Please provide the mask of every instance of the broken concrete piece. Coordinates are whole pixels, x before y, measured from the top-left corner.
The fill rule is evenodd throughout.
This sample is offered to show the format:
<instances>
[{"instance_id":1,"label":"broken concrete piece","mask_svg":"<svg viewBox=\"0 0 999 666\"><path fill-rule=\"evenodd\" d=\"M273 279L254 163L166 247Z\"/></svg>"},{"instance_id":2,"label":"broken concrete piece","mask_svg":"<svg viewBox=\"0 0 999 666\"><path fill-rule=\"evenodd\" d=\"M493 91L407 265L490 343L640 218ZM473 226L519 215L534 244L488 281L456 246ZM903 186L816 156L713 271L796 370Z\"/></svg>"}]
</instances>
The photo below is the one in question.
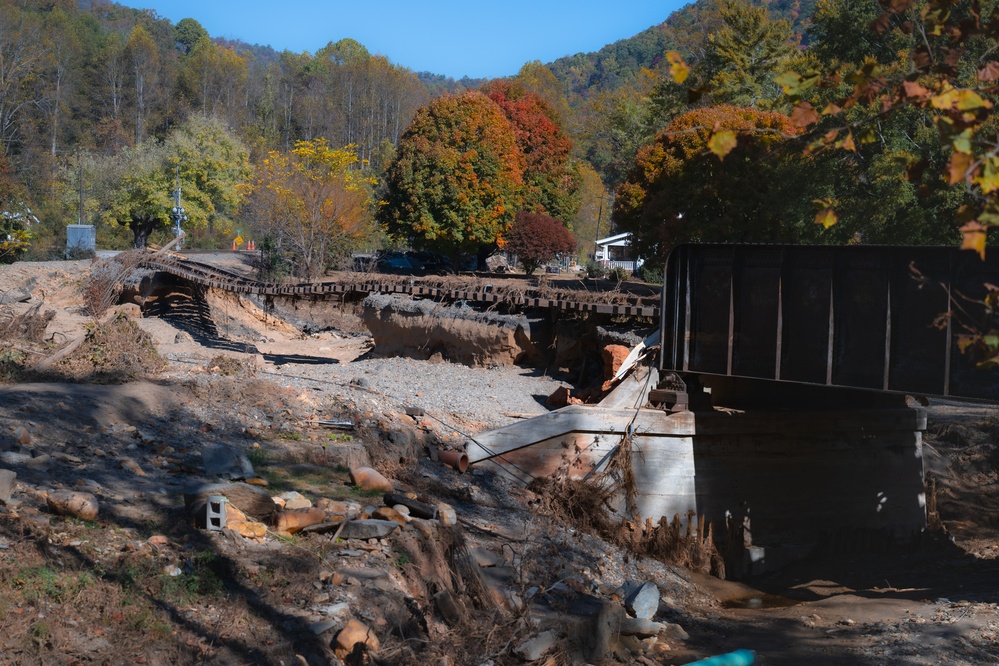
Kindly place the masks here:
<instances>
[{"instance_id":1,"label":"broken concrete piece","mask_svg":"<svg viewBox=\"0 0 999 666\"><path fill-rule=\"evenodd\" d=\"M207 446L202 449L202 458L206 475L233 480L253 478L255 474L251 463L244 453L223 444Z\"/></svg>"},{"instance_id":2,"label":"broken concrete piece","mask_svg":"<svg viewBox=\"0 0 999 666\"><path fill-rule=\"evenodd\" d=\"M350 476L351 482L365 490L374 490L384 492L392 492L394 488L391 482L378 472L372 468L368 467L360 467L351 469Z\"/></svg>"},{"instance_id":3,"label":"broken concrete piece","mask_svg":"<svg viewBox=\"0 0 999 666\"><path fill-rule=\"evenodd\" d=\"M363 623L355 619L351 619L337 635L335 641L335 655L342 660L353 654L358 643L363 644L362 650L366 652L377 652L380 647L379 640L372 630Z\"/></svg>"},{"instance_id":4,"label":"broken concrete piece","mask_svg":"<svg viewBox=\"0 0 999 666\"><path fill-rule=\"evenodd\" d=\"M99 504L95 496L87 493L65 490L50 492L47 498L47 504L50 510L59 515L66 515L83 520L93 521L97 517L99 510Z\"/></svg>"},{"instance_id":5,"label":"broken concrete piece","mask_svg":"<svg viewBox=\"0 0 999 666\"><path fill-rule=\"evenodd\" d=\"M184 495L185 507L188 515L203 522L204 516L204 506L209 496L215 495L224 496L230 504L236 507L255 520L266 523L270 521L276 507L270 495L261 488L244 483L214 483L191 487Z\"/></svg>"},{"instance_id":6,"label":"broken concrete piece","mask_svg":"<svg viewBox=\"0 0 999 666\"><path fill-rule=\"evenodd\" d=\"M630 614L637 618L651 619L655 615L658 610L660 594L657 586L653 583L649 582L645 582L628 593L625 598L625 607Z\"/></svg>"},{"instance_id":7,"label":"broken concrete piece","mask_svg":"<svg viewBox=\"0 0 999 666\"><path fill-rule=\"evenodd\" d=\"M558 637L554 631L545 631L519 645L514 649L514 653L526 661L532 662L539 659L553 649L557 641Z\"/></svg>"},{"instance_id":8,"label":"broken concrete piece","mask_svg":"<svg viewBox=\"0 0 999 666\"><path fill-rule=\"evenodd\" d=\"M398 523L391 521L372 519L366 519L362 520L353 520L348 522L341 533L341 537L345 539L358 539L385 538L401 527Z\"/></svg>"}]
</instances>

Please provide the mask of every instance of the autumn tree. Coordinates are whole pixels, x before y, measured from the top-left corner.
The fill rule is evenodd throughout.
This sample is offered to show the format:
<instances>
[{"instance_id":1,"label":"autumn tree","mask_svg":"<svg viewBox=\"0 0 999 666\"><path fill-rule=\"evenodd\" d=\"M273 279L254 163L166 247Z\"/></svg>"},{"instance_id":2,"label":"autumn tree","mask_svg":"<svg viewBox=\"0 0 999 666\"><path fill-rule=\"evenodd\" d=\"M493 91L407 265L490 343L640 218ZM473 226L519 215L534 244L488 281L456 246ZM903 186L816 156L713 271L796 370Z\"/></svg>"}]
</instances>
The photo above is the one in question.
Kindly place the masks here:
<instances>
[{"instance_id":1,"label":"autumn tree","mask_svg":"<svg viewBox=\"0 0 999 666\"><path fill-rule=\"evenodd\" d=\"M516 214L514 225L504 237L503 248L506 252L515 254L527 274L531 275L542 265L561 255L571 254L576 248L576 243L571 233L562 222L546 214L521 211Z\"/></svg>"},{"instance_id":2,"label":"autumn tree","mask_svg":"<svg viewBox=\"0 0 999 666\"><path fill-rule=\"evenodd\" d=\"M486 85L483 90L500 108L512 125L518 146L524 157L522 207L526 210L546 213L560 219L572 219L579 207L579 174L577 166L570 160L573 143L570 137L561 128L561 120L553 106L537 95L507 81L497 80Z\"/></svg>"},{"instance_id":3,"label":"autumn tree","mask_svg":"<svg viewBox=\"0 0 999 666\"><path fill-rule=\"evenodd\" d=\"M314 279L322 276L330 265L346 256L374 231L370 209L371 181L357 170L358 158L352 145L334 150L325 138L298 142L290 152L271 151L261 165L255 197L255 213L263 231L274 237L281 248L290 252L295 273L304 278Z\"/></svg>"},{"instance_id":4,"label":"autumn tree","mask_svg":"<svg viewBox=\"0 0 999 666\"><path fill-rule=\"evenodd\" d=\"M30 247L33 234L31 227L35 219L26 202L27 193L22 185L16 181L8 160L0 155L0 264L12 263L22 256Z\"/></svg>"},{"instance_id":5,"label":"autumn tree","mask_svg":"<svg viewBox=\"0 0 999 666\"><path fill-rule=\"evenodd\" d=\"M482 93L470 92L465 94L440 97L419 110L400 140L395 159L387 171L385 201L379 212L379 220L392 238L418 246L437 250L458 258L494 245L512 224L515 213L521 206L524 160L511 125L498 106Z\"/></svg>"},{"instance_id":6,"label":"autumn tree","mask_svg":"<svg viewBox=\"0 0 999 666\"><path fill-rule=\"evenodd\" d=\"M135 117L135 142L139 143L144 139L146 132L146 122L149 111L149 99L158 69L159 63L159 54L150 33L141 25L137 25L132 31L125 46L125 53L129 63L133 88Z\"/></svg>"},{"instance_id":7,"label":"autumn tree","mask_svg":"<svg viewBox=\"0 0 999 666\"><path fill-rule=\"evenodd\" d=\"M797 46L792 34L790 22L785 20L772 20L766 6L754 6L746 0L722 0L719 9L722 26L708 37L708 55L706 62L710 78L709 84L712 98L719 103L766 108L781 92L773 78L784 72Z\"/></svg>"},{"instance_id":8,"label":"autumn tree","mask_svg":"<svg viewBox=\"0 0 999 666\"><path fill-rule=\"evenodd\" d=\"M778 113L730 106L698 108L679 117L649 145L640 150L628 179L617 190L612 219L619 230L633 232L633 244L641 256L662 261L673 246L686 241L723 242L790 242L805 240L812 229L808 185L808 164L794 148L788 150L788 138L797 131L788 117ZM720 160L715 151L725 152L724 141L736 146Z\"/></svg>"}]
</instances>

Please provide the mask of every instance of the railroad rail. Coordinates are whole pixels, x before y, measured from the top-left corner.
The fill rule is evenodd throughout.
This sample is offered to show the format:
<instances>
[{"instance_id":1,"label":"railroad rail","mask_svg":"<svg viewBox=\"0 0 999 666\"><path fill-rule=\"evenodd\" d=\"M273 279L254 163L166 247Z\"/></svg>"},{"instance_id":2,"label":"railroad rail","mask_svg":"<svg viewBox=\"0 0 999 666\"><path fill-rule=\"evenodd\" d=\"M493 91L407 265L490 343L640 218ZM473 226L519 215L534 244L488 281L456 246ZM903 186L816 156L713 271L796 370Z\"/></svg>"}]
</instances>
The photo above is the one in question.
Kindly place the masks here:
<instances>
[{"instance_id":1,"label":"railroad rail","mask_svg":"<svg viewBox=\"0 0 999 666\"><path fill-rule=\"evenodd\" d=\"M350 274L341 279L304 283L287 283L265 282L175 254L149 254L139 262L143 268L169 274L201 286L240 294L315 299L341 297L348 294L402 294L422 298L456 302L462 301L490 305L503 303L522 308L548 309L569 312L592 313L617 317L659 319L659 295L645 297L605 291L537 289L518 285L513 287L491 283L473 286L461 282L461 278L442 278L437 281L430 279L368 274Z\"/></svg>"}]
</instances>

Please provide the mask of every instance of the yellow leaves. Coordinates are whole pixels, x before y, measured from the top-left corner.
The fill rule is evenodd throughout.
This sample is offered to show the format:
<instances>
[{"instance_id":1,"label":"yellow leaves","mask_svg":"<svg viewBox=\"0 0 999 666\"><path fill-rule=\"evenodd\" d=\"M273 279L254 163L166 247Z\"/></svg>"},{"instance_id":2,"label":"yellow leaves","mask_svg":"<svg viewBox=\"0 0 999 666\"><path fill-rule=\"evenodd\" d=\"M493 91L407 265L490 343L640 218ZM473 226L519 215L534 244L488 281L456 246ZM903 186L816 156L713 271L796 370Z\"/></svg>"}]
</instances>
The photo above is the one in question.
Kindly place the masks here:
<instances>
[{"instance_id":1,"label":"yellow leaves","mask_svg":"<svg viewBox=\"0 0 999 666\"><path fill-rule=\"evenodd\" d=\"M834 226L838 223L838 217L834 209L835 201L829 198L815 199L812 203L820 209L816 214L814 220L815 223L821 225L824 229L828 229Z\"/></svg>"},{"instance_id":2,"label":"yellow leaves","mask_svg":"<svg viewBox=\"0 0 999 666\"><path fill-rule=\"evenodd\" d=\"M943 110L973 111L980 109L989 109L993 107L992 103L984 99L973 90L969 89L964 89L948 88L941 93L932 97L930 100L931 106L936 109Z\"/></svg>"},{"instance_id":3,"label":"yellow leaves","mask_svg":"<svg viewBox=\"0 0 999 666\"><path fill-rule=\"evenodd\" d=\"M684 83L688 76L690 71L689 67L684 61L681 55L676 50L671 50L666 53L666 58L670 65L670 74L675 83L680 84Z\"/></svg>"},{"instance_id":4,"label":"yellow leaves","mask_svg":"<svg viewBox=\"0 0 999 666\"><path fill-rule=\"evenodd\" d=\"M720 130L713 133L707 144L708 149L722 160L737 146L737 142L736 133L731 130Z\"/></svg>"},{"instance_id":5,"label":"yellow leaves","mask_svg":"<svg viewBox=\"0 0 999 666\"><path fill-rule=\"evenodd\" d=\"M949 184L953 185L966 180L968 173L971 168L973 157L969 154L955 151L951 156L951 158L948 169L949 177Z\"/></svg>"},{"instance_id":6,"label":"yellow leaves","mask_svg":"<svg viewBox=\"0 0 999 666\"><path fill-rule=\"evenodd\" d=\"M975 250L984 261L987 227L976 221L969 221L960 228L962 235L962 240L961 249L966 250Z\"/></svg>"}]
</instances>

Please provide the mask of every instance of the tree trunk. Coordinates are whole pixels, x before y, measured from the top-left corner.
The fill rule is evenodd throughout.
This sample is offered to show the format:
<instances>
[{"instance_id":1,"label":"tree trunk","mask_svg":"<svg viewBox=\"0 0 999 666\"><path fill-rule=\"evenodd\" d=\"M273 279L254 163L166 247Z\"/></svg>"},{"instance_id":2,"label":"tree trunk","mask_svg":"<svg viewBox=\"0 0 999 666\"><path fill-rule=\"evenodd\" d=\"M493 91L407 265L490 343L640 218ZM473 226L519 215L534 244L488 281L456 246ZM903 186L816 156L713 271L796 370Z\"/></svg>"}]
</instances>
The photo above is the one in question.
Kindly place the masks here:
<instances>
[{"instance_id":1,"label":"tree trunk","mask_svg":"<svg viewBox=\"0 0 999 666\"><path fill-rule=\"evenodd\" d=\"M130 228L134 235L133 247L136 249L144 249L151 233L155 228L157 221L146 219L133 219L130 224Z\"/></svg>"}]
</instances>

